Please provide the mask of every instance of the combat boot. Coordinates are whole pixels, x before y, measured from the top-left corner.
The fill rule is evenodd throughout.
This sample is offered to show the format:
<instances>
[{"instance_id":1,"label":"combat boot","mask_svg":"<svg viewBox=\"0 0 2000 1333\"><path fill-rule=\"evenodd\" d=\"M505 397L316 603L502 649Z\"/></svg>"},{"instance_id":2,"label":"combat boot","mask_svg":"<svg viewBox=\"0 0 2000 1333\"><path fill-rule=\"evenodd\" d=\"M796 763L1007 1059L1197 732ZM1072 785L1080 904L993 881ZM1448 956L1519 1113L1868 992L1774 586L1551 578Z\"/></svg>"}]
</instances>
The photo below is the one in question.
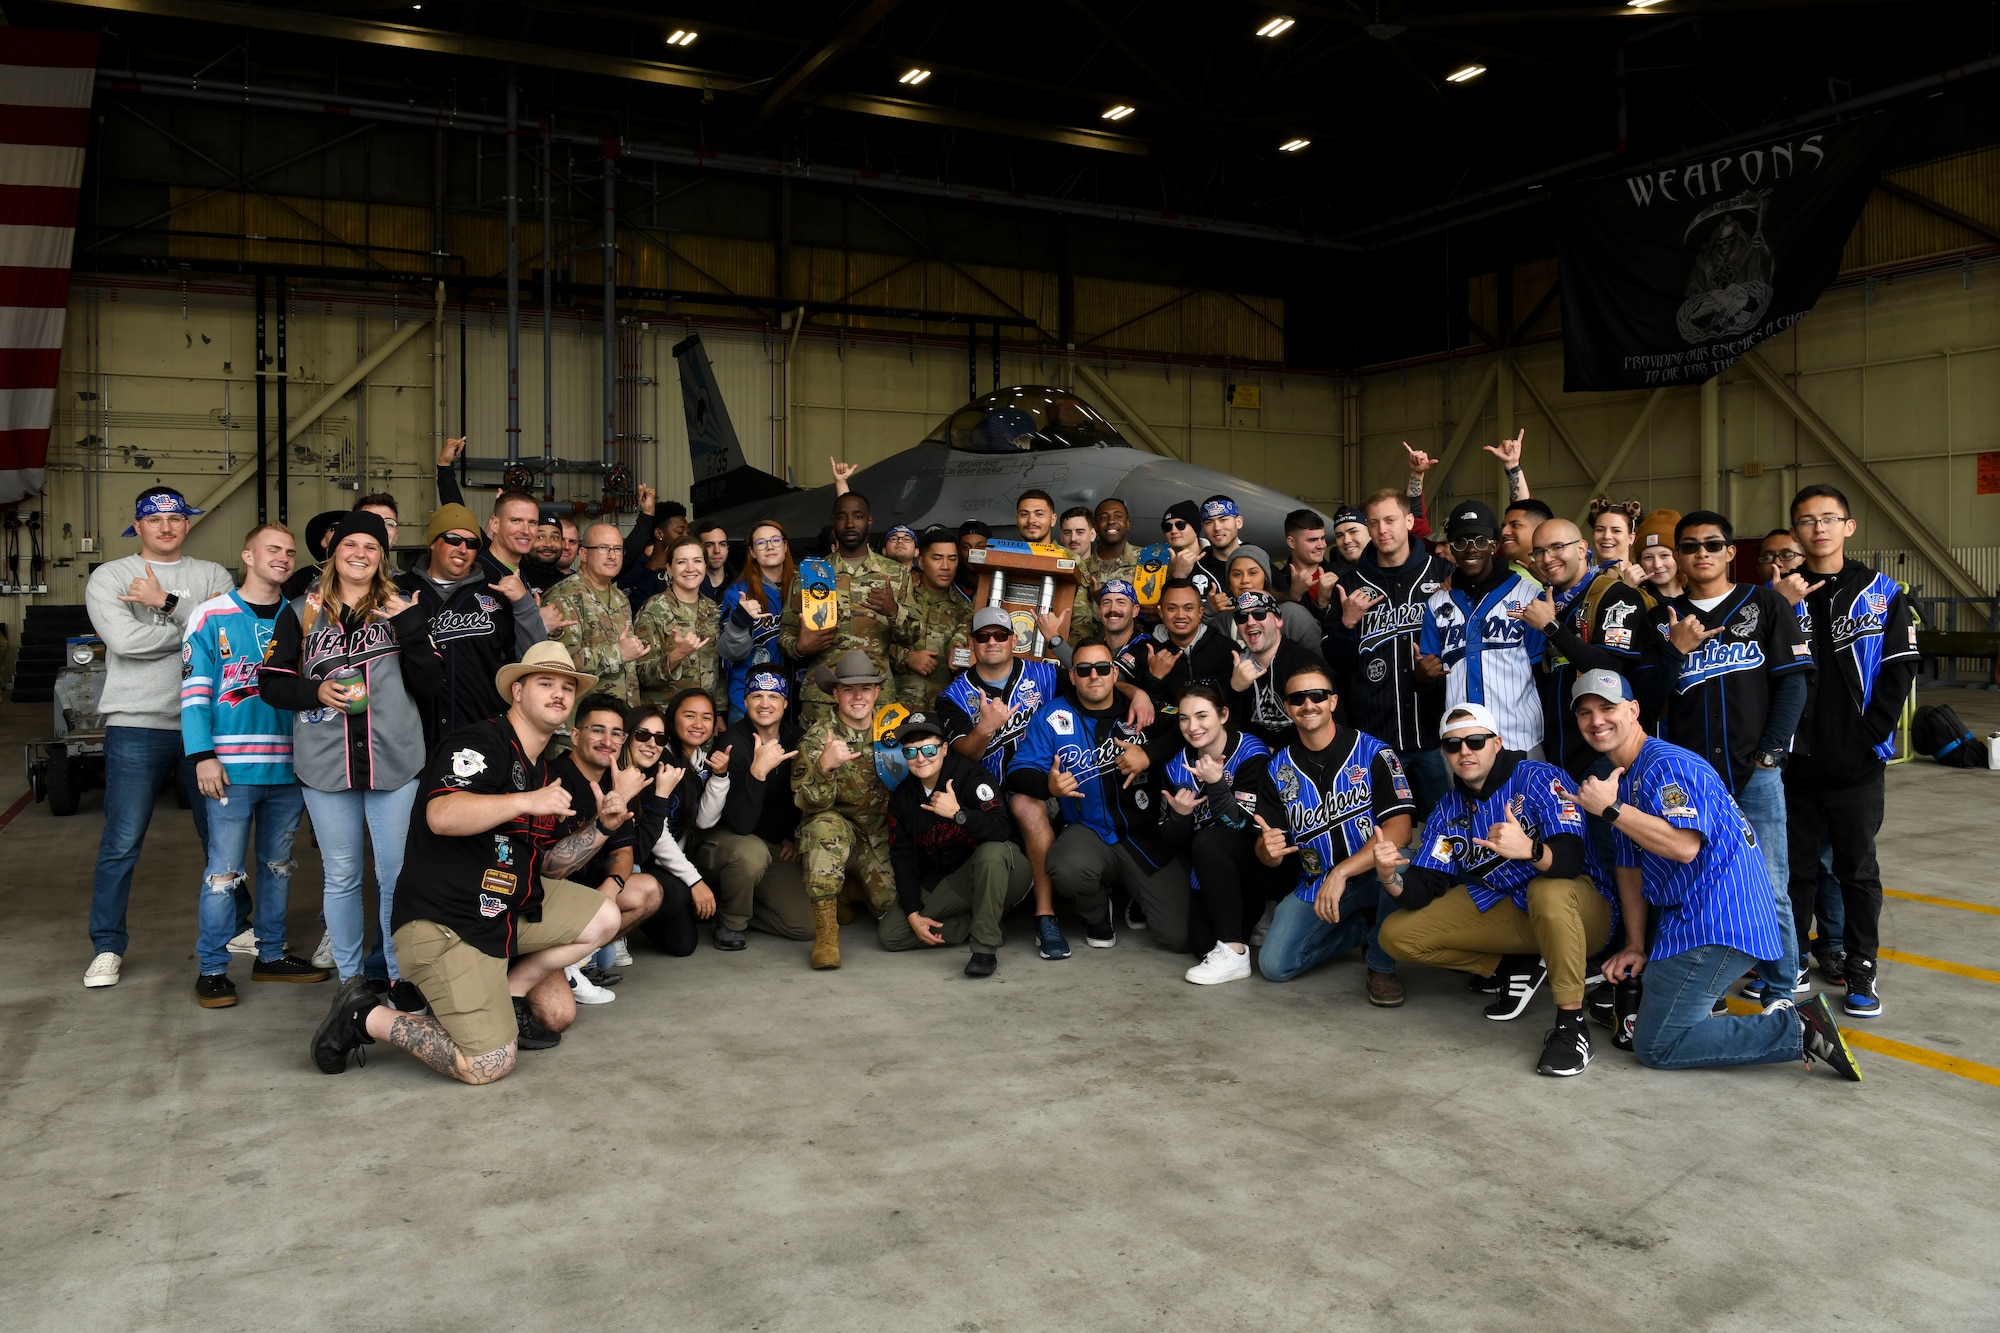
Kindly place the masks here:
<instances>
[{"instance_id":1,"label":"combat boot","mask_svg":"<svg viewBox=\"0 0 2000 1333\"><path fill-rule=\"evenodd\" d=\"M834 969L840 967L839 930L836 902L830 898L812 902L815 932L810 962L814 970Z\"/></svg>"}]
</instances>

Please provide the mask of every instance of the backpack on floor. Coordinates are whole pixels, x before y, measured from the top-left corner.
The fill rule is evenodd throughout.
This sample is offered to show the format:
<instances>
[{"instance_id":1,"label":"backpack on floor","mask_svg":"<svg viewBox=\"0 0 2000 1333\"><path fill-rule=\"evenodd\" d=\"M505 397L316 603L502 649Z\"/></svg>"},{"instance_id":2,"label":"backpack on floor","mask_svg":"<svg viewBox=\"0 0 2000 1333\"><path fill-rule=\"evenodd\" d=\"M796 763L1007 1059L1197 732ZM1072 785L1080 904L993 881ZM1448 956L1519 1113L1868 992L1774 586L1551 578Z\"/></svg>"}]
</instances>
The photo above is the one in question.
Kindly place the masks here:
<instances>
[{"instance_id":1,"label":"backpack on floor","mask_svg":"<svg viewBox=\"0 0 2000 1333\"><path fill-rule=\"evenodd\" d=\"M1986 742L1977 739L1947 704L1920 707L1913 716L1910 732L1911 744L1918 754L1925 755L1946 766L1964 768L1986 768L1990 762Z\"/></svg>"}]
</instances>

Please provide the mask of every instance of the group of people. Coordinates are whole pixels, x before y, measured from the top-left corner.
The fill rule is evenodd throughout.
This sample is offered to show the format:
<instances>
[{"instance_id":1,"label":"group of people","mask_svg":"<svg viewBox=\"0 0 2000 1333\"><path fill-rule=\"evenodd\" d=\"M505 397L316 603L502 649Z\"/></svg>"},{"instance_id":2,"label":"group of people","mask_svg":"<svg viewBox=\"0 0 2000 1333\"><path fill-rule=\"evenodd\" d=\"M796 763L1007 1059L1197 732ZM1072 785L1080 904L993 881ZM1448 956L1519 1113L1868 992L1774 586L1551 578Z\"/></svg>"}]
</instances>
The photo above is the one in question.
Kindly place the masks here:
<instances>
[{"instance_id":1,"label":"group of people","mask_svg":"<svg viewBox=\"0 0 2000 1333\"><path fill-rule=\"evenodd\" d=\"M840 466L825 544L831 593L802 586L803 541L768 519L733 534L640 487L637 523L573 522L520 491L500 491L483 520L464 504L444 454L424 549L398 573L396 501L382 494L308 523L304 552L283 524L261 523L244 538L241 580L180 552L196 510L165 486L136 499L138 551L93 573L88 604L106 646L106 825L94 882L88 988L120 980L130 882L158 787L178 771L207 854L198 910L199 1005L234 1006L231 953L253 954L252 981L338 982L311 1057L336 1074L359 1045L386 1041L460 1081L484 1084L563 1036L582 1006L612 1002L635 937L666 956L747 949L751 930L808 944L812 969L840 967L843 924L868 915L884 950L964 949L968 978L994 974L1009 913L1025 917L1041 960L1070 958L1067 915L1092 949L1138 935L1188 959L1187 982L1286 981L1358 950L1370 1005L1404 1005L1404 963L1465 971L1492 1020L1519 1019L1545 987L1555 1010L1536 1069L1574 1076L1592 1060L1591 1016L1654 1068L1813 1061L1861 1077L1809 959L1856 1019L1882 1012L1876 960L1884 760L1916 665L1908 603L1896 584L1843 554L1854 520L1837 489L1809 485L1760 551L1761 579L1735 583L1729 520L1597 501L1586 533L1530 495L1516 438L1495 445L1513 492L1502 514L1478 499L1451 503L1434 535L1422 513L1427 454L1409 448L1410 483L1347 507L1288 515L1283 560L1240 540L1243 520L1228 495L1176 502L1158 520L1165 565L1142 573L1132 514L1120 498L1062 511L1039 489L1016 497L1018 537L1068 548L1079 575L1073 607L1038 614L1033 636L975 596L974 551L997 535L981 522L874 536L871 504ZM309 958L284 939L292 841L306 812L322 858L324 938ZM372 867L378 907L371 931L362 887ZM1738 984L1756 1012L1728 1013Z\"/></svg>"}]
</instances>

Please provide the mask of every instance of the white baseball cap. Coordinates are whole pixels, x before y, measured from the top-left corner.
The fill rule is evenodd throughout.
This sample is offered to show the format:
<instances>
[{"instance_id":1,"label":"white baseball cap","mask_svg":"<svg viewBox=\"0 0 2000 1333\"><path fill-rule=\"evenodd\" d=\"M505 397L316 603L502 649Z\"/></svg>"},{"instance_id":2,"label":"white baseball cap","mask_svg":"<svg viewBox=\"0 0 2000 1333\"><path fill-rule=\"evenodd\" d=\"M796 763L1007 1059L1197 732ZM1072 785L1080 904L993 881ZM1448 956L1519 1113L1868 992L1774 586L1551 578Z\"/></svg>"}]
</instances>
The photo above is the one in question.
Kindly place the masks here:
<instances>
[{"instance_id":1,"label":"white baseball cap","mask_svg":"<svg viewBox=\"0 0 2000 1333\"><path fill-rule=\"evenodd\" d=\"M1467 702L1449 707L1440 723L1440 735L1449 734L1455 731L1479 728L1496 735L1500 734L1500 730L1490 710L1483 703Z\"/></svg>"}]
</instances>

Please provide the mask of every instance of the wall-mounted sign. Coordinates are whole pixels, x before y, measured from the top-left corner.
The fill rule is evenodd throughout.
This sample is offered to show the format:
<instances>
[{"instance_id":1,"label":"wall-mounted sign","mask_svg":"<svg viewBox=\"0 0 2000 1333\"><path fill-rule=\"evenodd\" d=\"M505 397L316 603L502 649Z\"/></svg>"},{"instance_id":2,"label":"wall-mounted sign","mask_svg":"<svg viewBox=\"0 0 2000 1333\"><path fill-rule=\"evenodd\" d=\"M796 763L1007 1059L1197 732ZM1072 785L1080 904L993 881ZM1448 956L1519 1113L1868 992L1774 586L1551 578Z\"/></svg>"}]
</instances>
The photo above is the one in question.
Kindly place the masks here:
<instances>
[{"instance_id":1,"label":"wall-mounted sign","mask_svg":"<svg viewBox=\"0 0 2000 1333\"><path fill-rule=\"evenodd\" d=\"M1260 408L1260 386L1231 384L1227 388L1227 405L1233 408L1255 410Z\"/></svg>"}]
</instances>

